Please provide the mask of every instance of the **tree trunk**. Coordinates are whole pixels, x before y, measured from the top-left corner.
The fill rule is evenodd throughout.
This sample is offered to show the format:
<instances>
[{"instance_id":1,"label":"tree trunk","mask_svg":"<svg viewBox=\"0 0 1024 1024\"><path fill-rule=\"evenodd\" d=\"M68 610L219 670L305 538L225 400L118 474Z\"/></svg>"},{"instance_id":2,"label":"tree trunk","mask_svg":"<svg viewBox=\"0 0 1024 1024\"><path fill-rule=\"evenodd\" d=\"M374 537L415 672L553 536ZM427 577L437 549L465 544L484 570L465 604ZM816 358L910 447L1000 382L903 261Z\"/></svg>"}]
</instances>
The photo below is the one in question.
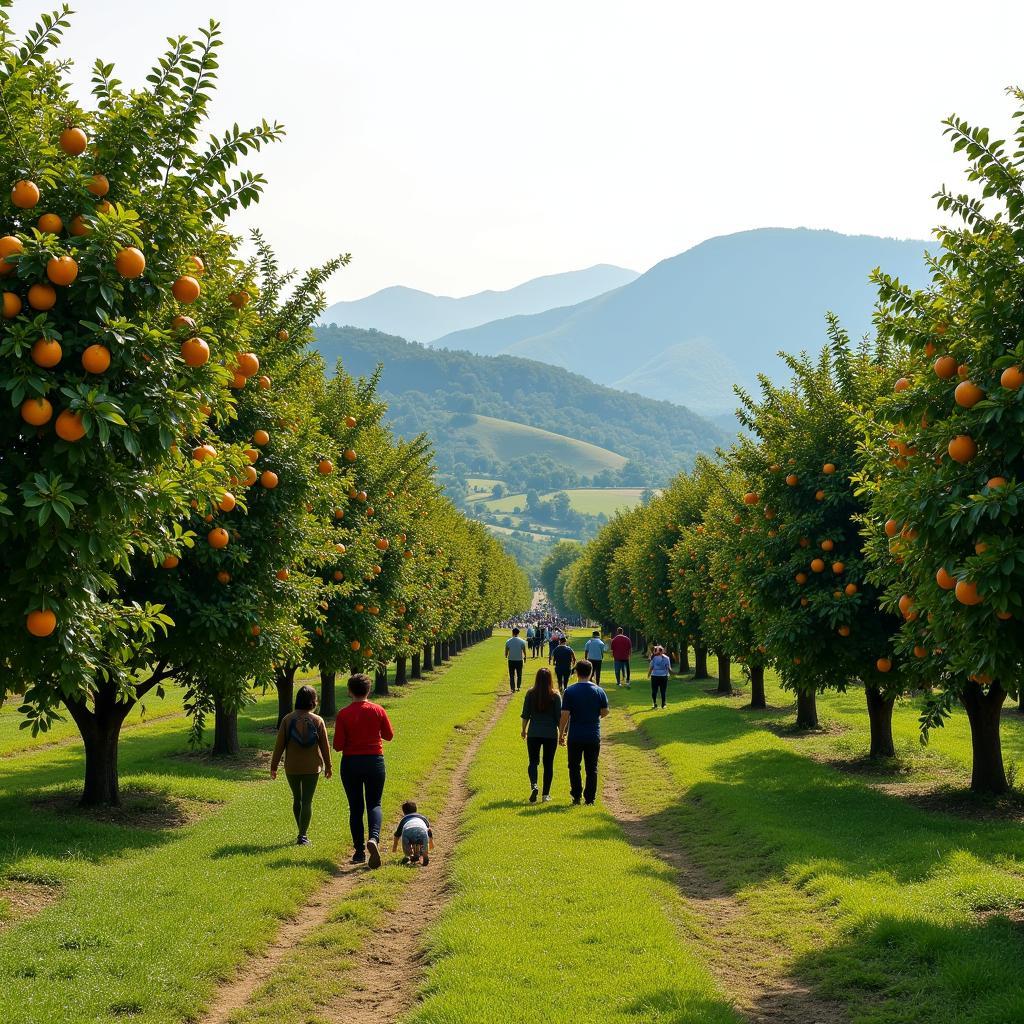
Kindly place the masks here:
<instances>
[{"instance_id":1,"label":"tree trunk","mask_svg":"<svg viewBox=\"0 0 1024 1024\"><path fill-rule=\"evenodd\" d=\"M818 721L816 705L816 695L814 691L807 692L797 691L797 709L796 724L798 729L809 729L818 727Z\"/></svg>"},{"instance_id":2,"label":"tree trunk","mask_svg":"<svg viewBox=\"0 0 1024 1024\"><path fill-rule=\"evenodd\" d=\"M717 693L722 694L732 694L731 673L731 660L729 655L720 653L717 658L718 664L718 680Z\"/></svg>"},{"instance_id":3,"label":"tree trunk","mask_svg":"<svg viewBox=\"0 0 1024 1024\"><path fill-rule=\"evenodd\" d=\"M443 662L443 643L439 641L434 646L434 654L433 663L434 667L440 667Z\"/></svg>"},{"instance_id":4,"label":"tree trunk","mask_svg":"<svg viewBox=\"0 0 1024 1024\"><path fill-rule=\"evenodd\" d=\"M689 662L689 649L686 640L680 640L679 647L679 668L678 670L680 674L687 674L692 670Z\"/></svg>"},{"instance_id":5,"label":"tree trunk","mask_svg":"<svg viewBox=\"0 0 1024 1024\"><path fill-rule=\"evenodd\" d=\"M434 665L434 648L432 644L424 644L422 660L422 670L424 673L433 671Z\"/></svg>"},{"instance_id":6,"label":"tree trunk","mask_svg":"<svg viewBox=\"0 0 1024 1024\"><path fill-rule=\"evenodd\" d=\"M375 673L374 695L379 696L385 696L389 695L388 679L386 666L378 666Z\"/></svg>"},{"instance_id":7,"label":"tree trunk","mask_svg":"<svg viewBox=\"0 0 1024 1024\"><path fill-rule=\"evenodd\" d=\"M407 657L403 655L396 658L395 684L400 686L407 684Z\"/></svg>"},{"instance_id":8,"label":"tree trunk","mask_svg":"<svg viewBox=\"0 0 1024 1024\"><path fill-rule=\"evenodd\" d=\"M81 734L85 750L85 774L83 790L80 802L82 806L115 806L119 805L118 745L120 729L135 701L124 702L116 700L113 685L104 682L95 693L93 706L91 710L84 701L64 701Z\"/></svg>"},{"instance_id":9,"label":"tree trunk","mask_svg":"<svg viewBox=\"0 0 1024 1024\"><path fill-rule=\"evenodd\" d=\"M320 674L321 685L319 714L326 719L335 717L337 713L336 680L336 672L321 669Z\"/></svg>"},{"instance_id":10,"label":"tree trunk","mask_svg":"<svg viewBox=\"0 0 1024 1024\"><path fill-rule=\"evenodd\" d=\"M1000 734L1000 713L1007 694L998 683L991 683L987 695L980 683L966 682L961 697L970 723L973 754L971 788L974 792L989 794L1003 794L1008 788L1002 757Z\"/></svg>"},{"instance_id":11,"label":"tree trunk","mask_svg":"<svg viewBox=\"0 0 1024 1024\"><path fill-rule=\"evenodd\" d=\"M707 667L707 649L702 643L698 642L694 646L694 680L701 680L710 678Z\"/></svg>"},{"instance_id":12,"label":"tree trunk","mask_svg":"<svg viewBox=\"0 0 1024 1024\"><path fill-rule=\"evenodd\" d=\"M413 679L419 679L422 677L421 662L421 653L418 651L411 656L411 664L410 677Z\"/></svg>"},{"instance_id":13,"label":"tree trunk","mask_svg":"<svg viewBox=\"0 0 1024 1024\"><path fill-rule=\"evenodd\" d=\"M277 725L279 726L284 717L293 710L293 703L294 679L297 669L296 665L275 669L275 682L278 698L278 710Z\"/></svg>"},{"instance_id":14,"label":"tree trunk","mask_svg":"<svg viewBox=\"0 0 1024 1024\"><path fill-rule=\"evenodd\" d=\"M751 688L751 697L750 708L755 709L765 709L767 706L766 701L764 681L764 666L760 665L752 665L749 669Z\"/></svg>"},{"instance_id":15,"label":"tree trunk","mask_svg":"<svg viewBox=\"0 0 1024 1024\"><path fill-rule=\"evenodd\" d=\"M214 696L214 731L213 744L211 754L216 757L233 756L239 755L240 745L238 735L238 708L228 708L221 697Z\"/></svg>"},{"instance_id":16,"label":"tree trunk","mask_svg":"<svg viewBox=\"0 0 1024 1024\"><path fill-rule=\"evenodd\" d=\"M892 719L895 697L887 697L875 686L865 686L870 728L870 755L871 759L896 757L892 729Z\"/></svg>"}]
</instances>

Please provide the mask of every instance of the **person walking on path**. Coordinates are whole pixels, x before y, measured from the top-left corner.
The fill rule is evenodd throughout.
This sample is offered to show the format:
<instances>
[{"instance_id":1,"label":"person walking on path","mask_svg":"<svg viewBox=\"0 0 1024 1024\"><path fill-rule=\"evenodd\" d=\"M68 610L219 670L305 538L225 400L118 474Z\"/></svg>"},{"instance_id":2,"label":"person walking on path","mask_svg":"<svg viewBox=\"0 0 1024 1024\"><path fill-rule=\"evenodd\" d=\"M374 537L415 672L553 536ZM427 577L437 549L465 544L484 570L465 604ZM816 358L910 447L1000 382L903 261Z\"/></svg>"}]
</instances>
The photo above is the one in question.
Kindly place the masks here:
<instances>
[{"instance_id":1,"label":"person walking on path","mask_svg":"<svg viewBox=\"0 0 1024 1024\"><path fill-rule=\"evenodd\" d=\"M351 702L339 711L336 719L333 747L341 753L340 775L349 805L349 820L354 849L352 864L368 862L370 868L379 867L381 862L379 846L382 823L382 799L386 776L382 742L393 740L394 732L386 711L368 699L371 683L369 676L360 672L350 678L348 684ZM364 843L364 811L367 817L369 836Z\"/></svg>"},{"instance_id":2,"label":"person walking on path","mask_svg":"<svg viewBox=\"0 0 1024 1024\"><path fill-rule=\"evenodd\" d=\"M283 754L286 777L293 795L293 813L298 831L296 844L309 846L308 831L312 815L312 802L322 769L326 780L332 777L331 756L325 721L313 712L317 704L316 690L305 684L298 691L295 698L295 709L283 718L279 727L270 767L271 778L276 780L279 764Z\"/></svg>"},{"instance_id":3,"label":"person walking on path","mask_svg":"<svg viewBox=\"0 0 1024 1024\"><path fill-rule=\"evenodd\" d=\"M527 626L526 637L527 646L532 655L535 649L535 642L536 632L533 623Z\"/></svg>"},{"instance_id":4,"label":"person walking on path","mask_svg":"<svg viewBox=\"0 0 1024 1024\"><path fill-rule=\"evenodd\" d=\"M538 796L538 767L543 753L543 783L542 802L549 802L553 771L553 764L558 742L558 736L562 702L550 669L542 667L537 671L533 687L525 694L522 711L522 737L526 740L528 755L528 775L531 785L530 803L536 803Z\"/></svg>"},{"instance_id":5,"label":"person walking on path","mask_svg":"<svg viewBox=\"0 0 1024 1024\"><path fill-rule=\"evenodd\" d=\"M520 627L513 627L512 636L505 643L505 656L507 660L511 692L516 692L521 688L522 682L523 668L527 646L526 642L520 637Z\"/></svg>"},{"instance_id":6,"label":"person walking on path","mask_svg":"<svg viewBox=\"0 0 1024 1024\"><path fill-rule=\"evenodd\" d=\"M666 653L663 646L655 645L649 664L648 676L651 680L652 698L652 710L657 708L658 694L661 698L661 707L665 708L668 679L671 671L671 660Z\"/></svg>"},{"instance_id":7,"label":"person walking on path","mask_svg":"<svg viewBox=\"0 0 1024 1024\"><path fill-rule=\"evenodd\" d=\"M599 630L594 630L591 637L586 642L584 646L584 657L592 664L592 680L600 686L603 655L608 647L601 638Z\"/></svg>"},{"instance_id":8,"label":"person walking on path","mask_svg":"<svg viewBox=\"0 0 1024 1024\"><path fill-rule=\"evenodd\" d=\"M553 663L558 686L560 692L564 691L569 684L571 671L576 662L576 656L566 637L563 636L553 649L549 657L549 664Z\"/></svg>"},{"instance_id":9,"label":"person walking on path","mask_svg":"<svg viewBox=\"0 0 1024 1024\"><path fill-rule=\"evenodd\" d=\"M601 742L600 720L609 714L609 704L606 692L591 680L591 667L589 661L581 660L576 665L577 682L568 688L563 695L559 735L559 745L567 744L570 793L573 805L579 805L581 797L588 806L595 802L598 782L598 766ZM586 781L584 786L581 776L581 760L585 769Z\"/></svg>"},{"instance_id":10,"label":"person walking on path","mask_svg":"<svg viewBox=\"0 0 1024 1024\"><path fill-rule=\"evenodd\" d=\"M610 644L614 661L614 668L617 687L621 685L624 678L626 688L631 688L631 680L630 661L632 654L632 644L629 637L625 635L624 631L620 626Z\"/></svg>"}]
</instances>

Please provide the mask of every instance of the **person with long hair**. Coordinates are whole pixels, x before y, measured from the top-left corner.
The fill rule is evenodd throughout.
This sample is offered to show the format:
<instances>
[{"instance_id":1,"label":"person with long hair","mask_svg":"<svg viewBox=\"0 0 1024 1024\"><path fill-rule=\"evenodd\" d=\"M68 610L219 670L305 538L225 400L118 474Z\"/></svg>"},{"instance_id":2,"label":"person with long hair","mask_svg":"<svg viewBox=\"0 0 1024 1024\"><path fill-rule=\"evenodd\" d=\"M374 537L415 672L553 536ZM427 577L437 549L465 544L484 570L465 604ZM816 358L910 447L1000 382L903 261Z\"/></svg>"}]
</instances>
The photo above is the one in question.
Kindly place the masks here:
<instances>
[{"instance_id":1,"label":"person with long hair","mask_svg":"<svg viewBox=\"0 0 1024 1024\"><path fill-rule=\"evenodd\" d=\"M666 705L666 698L667 686L671 670L671 660L663 646L655 645L649 663L648 677L650 678L652 687L652 710L657 709L659 692L661 700L661 708L664 709Z\"/></svg>"},{"instance_id":2,"label":"person with long hair","mask_svg":"<svg viewBox=\"0 0 1024 1024\"><path fill-rule=\"evenodd\" d=\"M339 711L336 719L333 747L342 753L340 775L349 805L350 828L355 852L350 862L356 864L367 863L371 869L381 865L379 846L382 823L382 797L386 778L383 742L392 740L395 734L385 709L369 700L371 681L368 675L358 672L349 679L348 688L351 698L350 703ZM365 834L363 818L366 812L369 836L364 842Z\"/></svg>"},{"instance_id":3,"label":"person with long hair","mask_svg":"<svg viewBox=\"0 0 1024 1024\"><path fill-rule=\"evenodd\" d=\"M528 775L531 785L530 803L536 803L538 796L538 766L543 754L543 802L549 802L553 773L553 763L558 744L558 728L561 715L561 696L554 683L552 671L545 666L537 670L533 687L524 695L521 736L526 740L528 753Z\"/></svg>"},{"instance_id":4,"label":"person with long hair","mask_svg":"<svg viewBox=\"0 0 1024 1024\"><path fill-rule=\"evenodd\" d=\"M313 797L322 771L328 780L332 775L332 762L325 721L313 712L317 704L317 693L310 685L302 685L296 694L294 710L283 718L279 728L270 766L271 779L276 779L279 764L283 754L286 777L293 794L293 813L298 831L296 843L300 845L311 845L307 833L311 822Z\"/></svg>"}]
</instances>

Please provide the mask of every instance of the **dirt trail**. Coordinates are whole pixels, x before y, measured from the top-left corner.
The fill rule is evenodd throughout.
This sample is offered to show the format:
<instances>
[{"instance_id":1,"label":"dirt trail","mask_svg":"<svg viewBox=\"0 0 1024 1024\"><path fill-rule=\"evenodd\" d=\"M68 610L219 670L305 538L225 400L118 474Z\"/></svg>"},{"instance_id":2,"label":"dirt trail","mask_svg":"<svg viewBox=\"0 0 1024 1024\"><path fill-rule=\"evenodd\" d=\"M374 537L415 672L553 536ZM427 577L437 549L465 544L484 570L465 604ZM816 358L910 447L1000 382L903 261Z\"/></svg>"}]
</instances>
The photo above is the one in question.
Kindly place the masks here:
<instances>
[{"instance_id":1,"label":"dirt trail","mask_svg":"<svg viewBox=\"0 0 1024 1024\"><path fill-rule=\"evenodd\" d=\"M647 853L652 853L674 870L674 882L701 924L700 948L710 970L750 1024L842 1024L849 1019L844 1005L818 997L807 986L786 974L791 952L763 934L746 905L690 859L680 845L659 844L644 819L628 803L623 790L614 742L607 743L607 768L603 776L602 799L632 843ZM651 743L629 715L629 726L641 740L649 766L656 773L665 793L677 789L668 769Z\"/></svg>"},{"instance_id":2,"label":"dirt trail","mask_svg":"<svg viewBox=\"0 0 1024 1024\"><path fill-rule=\"evenodd\" d=\"M322 1017L337 1024L389 1024L398 1020L414 1006L423 980L423 951L424 937L444 908L451 857L458 838L458 828L471 793L468 783L469 770L482 744L498 722L510 699L510 693L502 693L490 717L470 743L452 776L443 811L430 820L436 841L431 864L425 868L410 867L413 877L404 888L399 903L376 927L368 949L348 974L348 983L343 994L320 1013Z\"/></svg>"},{"instance_id":3,"label":"dirt trail","mask_svg":"<svg viewBox=\"0 0 1024 1024\"><path fill-rule=\"evenodd\" d=\"M420 984L420 944L423 933L443 906L443 893L447 879L445 868L455 841L458 822L469 796L467 775L474 756L508 704L509 694L501 694L492 713L471 742L452 777L443 812L430 820L436 835L434 855L439 859L425 868L410 868L411 877L394 912L388 914L371 938L372 947L347 975L346 992L336 1003L320 1012L321 1017L346 1024L381 1023L395 1019L413 1004ZM302 916L284 921L272 943L258 955L241 965L235 976L220 987L200 1024L226 1024L232 1014L247 1004L289 954L309 935L327 923L337 903L352 892L367 872L363 865L342 865L303 905ZM382 854L390 855L389 835L381 839Z\"/></svg>"}]
</instances>

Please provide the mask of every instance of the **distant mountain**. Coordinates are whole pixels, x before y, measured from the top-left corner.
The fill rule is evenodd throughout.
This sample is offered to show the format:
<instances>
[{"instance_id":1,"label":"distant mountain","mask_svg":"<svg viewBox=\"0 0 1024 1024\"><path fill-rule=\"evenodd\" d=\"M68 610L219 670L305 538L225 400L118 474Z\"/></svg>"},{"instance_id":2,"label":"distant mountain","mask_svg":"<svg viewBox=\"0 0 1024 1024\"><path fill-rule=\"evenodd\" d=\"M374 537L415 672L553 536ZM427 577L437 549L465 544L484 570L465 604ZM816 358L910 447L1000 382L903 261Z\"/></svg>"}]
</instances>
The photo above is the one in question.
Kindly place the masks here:
<instances>
[{"instance_id":1,"label":"distant mountain","mask_svg":"<svg viewBox=\"0 0 1024 1024\"><path fill-rule=\"evenodd\" d=\"M533 487L546 491L582 485L609 486L659 486L682 468L692 466L695 456L728 442L735 433L709 423L686 408L595 384L587 378L533 361L505 356L489 357L426 346L376 331L334 326L317 328L317 346L330 367L340 358L348 373L365 377L382 365L380 393L389 404L389 420L405 437L426 431L434 442L439 467L445 474L500 478L519 491ZM516 424L536 430L516 429Z\"/></svg>"},{"instance_id":2,"label":"distant mountain","mask_svg":"<svg viewBox=\"0 0 1024 1024\"><path fill-rule=\"evenodd\" d=\"M581 270L535 278L507 291L486 291L460 298L439 296L400 286L386 288L362 299L336 303L327 309L321 319L322 323L371 328L412 340L427 342L449 333L511 316L535 313L558 307L570 306L634 281L639 275L635 271L603 264Z\"/></svg>"},{"instance_id":3,"label":"distant mountain","mask_svg":"<svg viewBox=\"0 0 1024 1024\"><path fill-rule=\"evenodd\" d=\"M713 238L662 262L627 285L567 307L503 319L443 336L435 345L485 354L511 354L565 367L601 383L656 398L673 400L714 418L735 408L732 384L752 386L759 371L774 377L785 373L776 351L817 350L824 342L824 315L834 311L854 338L871 332L874 291L867 277L876 266L914 286L924 286L928 277L922 257L927 243L805 229L760 229Z\"/></svg>"}]
</instances>

